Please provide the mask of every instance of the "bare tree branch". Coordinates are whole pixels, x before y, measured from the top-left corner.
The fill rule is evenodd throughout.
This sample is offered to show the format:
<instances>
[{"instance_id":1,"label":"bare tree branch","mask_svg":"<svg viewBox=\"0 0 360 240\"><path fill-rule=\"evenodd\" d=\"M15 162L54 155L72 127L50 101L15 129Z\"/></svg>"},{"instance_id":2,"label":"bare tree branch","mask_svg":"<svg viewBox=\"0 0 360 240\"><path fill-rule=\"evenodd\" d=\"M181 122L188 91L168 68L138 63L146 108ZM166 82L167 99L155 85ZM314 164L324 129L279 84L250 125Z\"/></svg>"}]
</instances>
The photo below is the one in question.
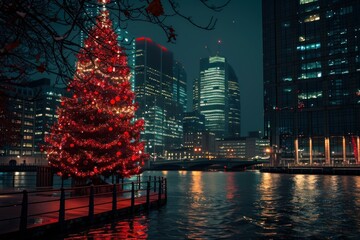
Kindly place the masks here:
<instances>
[{"instance_id":1,"label":"bare tree branch","mask_svg":"<svg viewBox=\"0 0 360 240\"><path fill-rule=\"evenodd\" d=\"M74 58L81 48L80 43L80 31L87 37L89 33L89 27L95 24L95 16L89 13L89 9L95 9L102 6L95 0L80 0L76 1L66 0L55 0L51 1L37 0L15 0L11 1L0 1L0 90L3 89L3 84L21 84L33 79L39 78L43 74L49 74L55 77L55 84L67 84L68 79L73 77L75 73ZM107 7L122 29L128 28L128 22L148 22L162 29L169 42L176 42L177 33L169 22L172 17L179 17L196 27L206 30L214 30L217 20L211 15L207 24L201 25L194 21L192 16L183 11L179 6L180 0L140 0L136 1L124 0L113 0ZM221 11L231 0L227 0L222 3L206 0L198 0L204 7L214 12Z\"/></svg>"}]
</instances>

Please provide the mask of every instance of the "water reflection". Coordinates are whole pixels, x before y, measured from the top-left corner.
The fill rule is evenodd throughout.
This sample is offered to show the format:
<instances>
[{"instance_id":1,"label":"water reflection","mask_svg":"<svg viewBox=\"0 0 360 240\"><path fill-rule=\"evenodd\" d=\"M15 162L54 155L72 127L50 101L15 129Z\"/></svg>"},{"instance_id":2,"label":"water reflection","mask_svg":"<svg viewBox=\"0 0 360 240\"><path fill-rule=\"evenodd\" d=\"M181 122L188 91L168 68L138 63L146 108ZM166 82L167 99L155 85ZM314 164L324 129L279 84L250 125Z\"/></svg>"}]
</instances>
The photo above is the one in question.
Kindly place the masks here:
<instances>
[{"instance_id":1,"label":"water reflection","mask_svg":"<svg viewBox=\"0 0 360 240\"><path fill-rule=\"evenodd\" d=\"M99 239L103 240L118 239L148 239L148 233L149 221L145 216L141 216L136 218L124 220L113 223L107 224L98 228L94 228L84 232L70 235L64 239L70 240L71 239L91 239L95 240Z\"/></svg>"},{"instance_id":2,"label":"water reflection","mask_svg":"<svg viewBox=\"0 0 360 240\"><path fill-rule=\"evenodd\" d=\"M204 229L207 220L205 215L198 212L204 210L204 206L205 198L203 191L203 181L202 176L202 172L198 171L193 171L188 173L191 176L189 189L190 189L189 195L191 199L190 202L190 206L187 210L189 218L188 219L188 225L191 226L195 227L198 229ZM204 234L204 230L198 231L195 234L190 232L187 236L191 239Z\"/></svg>"},{"instance_id":3,"label":"water reflection","mask_svg":"<svg viewBox=\"0 0 360 240\"><path fill-rule=\"evenodd\" d=\"M18 189L18 190L26 188L31 189L36 187L36 173L34 172L0 172L0 190L13 189Z\"/></svg>"},{"instance_id":4,"label":"water reflection","mask_svg":"<svg viewBox=\"0 0 360 240\"><path fill-rule=\"evenodd\" d=\"M299 175L250 172L200 172L171 171L167 172L146 172L144 176L146 180L149 175L156 176L160 173L168 179L168 204L157 211L152 211L147 215L124 221L72 236L76 237L83 236L79 239L98 239L102 238L115 239L137 238L160 239L292 239L296 238L305 239L356 239L360 234L360 177L344 176Z\"/></svg>"},{"instance_id":5,"label":"water reflection","mask_svg":"<svg viewBox=\"0 0 360 240\"><path fill-rule=\"evenodd\" d=\"M226 174L226 198L229 200L233 200L235 196L236 190L236 186L234 174L230 173L228 174Z\"/></svg>"},{"instance_id":6,"label":"water reflection","mask_svg":"<svg viewBox=\"0 0 360 240\"><path fill-rule=\"evenodd\" d=\"M194 171L190 173L191 175L191 180L192 184L190 184L190 190L193 196L195 196L198 198L202 198L203 196L202 176L202 172L196 171Z\"/></svg>"},{"instance_id":7,"label":"water reflection","mask_svg":"<svg viewBox=\"0 0 360 240\"><path fill-rule=\"evenodd\" d=\"M356 186L359 182L359 177L343 176L298 175L262 174L262 178L261 183L258 188L260 199L255 204L255 208L260 212L248 221L255 224L262 229L261 236L269 236L282 238L288 235L302 238L318 236L334 237L330 232L337 233L336 238L342 238L348 234L354 235L351 229L358 229L359 225L359 216L354 218L354 214L358 216L360 193ZM351 222L357 226L346 227L346 222ZM353 187L348 183L353 182ZM329 226L332 226L331 231L329 231Z\"/></svg>"}]
</instances>

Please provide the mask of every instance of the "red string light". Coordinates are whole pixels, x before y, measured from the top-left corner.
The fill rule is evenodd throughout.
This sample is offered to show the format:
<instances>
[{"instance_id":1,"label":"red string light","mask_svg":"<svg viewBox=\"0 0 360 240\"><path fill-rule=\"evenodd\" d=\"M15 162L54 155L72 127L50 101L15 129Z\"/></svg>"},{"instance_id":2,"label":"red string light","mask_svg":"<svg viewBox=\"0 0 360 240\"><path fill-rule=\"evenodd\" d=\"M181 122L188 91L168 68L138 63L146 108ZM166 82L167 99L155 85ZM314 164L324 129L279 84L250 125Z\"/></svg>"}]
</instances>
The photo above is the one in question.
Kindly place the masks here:
<instances>
[{"instance_id":1,"label":"red string light","mask_svg":"<svg viewBox=\"0 0 360 240\"><path fill-rule=\"evenodd\" d=\"M144 152L144 143L139 141L141 132L144 128L144 120L133 121L134 113L138 107L134 102L134 96L129 82L130 72L123 49L117 44L117 36L112 29L112 24L108 16L110 12L102 10L100 13L95 26L90 32L84 43L84 47L77 56L78 59L76 73L67 89L73 93L72 99L64 97L58 110L58 122L54 124L49 135L45 138L46 144L45 149L50 164L57 169L59 175L86 178L117 173L125 177L139 172L140 165L147 156Z\"/></svg>"}]
</instances>

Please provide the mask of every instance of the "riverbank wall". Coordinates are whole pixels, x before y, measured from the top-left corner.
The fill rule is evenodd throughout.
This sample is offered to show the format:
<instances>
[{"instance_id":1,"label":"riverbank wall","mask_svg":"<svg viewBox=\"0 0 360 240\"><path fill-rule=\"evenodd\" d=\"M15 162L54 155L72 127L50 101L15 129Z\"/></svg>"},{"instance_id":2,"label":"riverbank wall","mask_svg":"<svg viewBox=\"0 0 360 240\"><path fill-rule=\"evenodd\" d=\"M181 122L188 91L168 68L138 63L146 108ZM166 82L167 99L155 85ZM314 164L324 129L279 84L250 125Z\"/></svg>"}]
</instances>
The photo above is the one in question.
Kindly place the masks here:
<instances>
[{"instance_id":1,"label":"riverbank wall","mask_svg":"<svg viewBox=\"0 0 360 240\"><path fill-rule=\"evenodd\" d=\"M295 166L289 167L283 166L280 166L276 167L262 167L259 172L277 173L298 174L311 174L332 175L355 175L360 176L360 166L353 167L349 167L317 166Z\"/></svg>"}]
</instances>

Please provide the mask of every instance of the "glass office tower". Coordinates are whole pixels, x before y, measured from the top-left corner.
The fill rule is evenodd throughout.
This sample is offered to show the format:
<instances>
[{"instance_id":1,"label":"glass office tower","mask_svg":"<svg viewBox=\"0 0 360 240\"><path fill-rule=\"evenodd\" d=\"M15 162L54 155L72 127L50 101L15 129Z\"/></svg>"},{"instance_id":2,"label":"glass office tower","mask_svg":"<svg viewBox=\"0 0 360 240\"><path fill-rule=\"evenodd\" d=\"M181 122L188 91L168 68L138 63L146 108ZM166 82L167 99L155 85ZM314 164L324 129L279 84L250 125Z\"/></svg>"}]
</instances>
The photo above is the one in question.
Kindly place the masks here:
<instances>
[{"instance_id":1,"label":"glass office tower","mask_svg":"<svg viewBox=\"0 0 360 240\"><path fill-rule=\"evenodd\" d=\"M183 113L187 111L187 75L185 70L183 64L178 61L174 61L173 72L173 100L182 106Z\"/></svg>"},{"instance_id":2,"label":"glass office tower","mask_svg":"<svg viewBox=\"0 0 360 240\"><path fill-rule=\"evenodd\" d=\"M213 57L203 58L200 61L200 76L198 80L193 83L195 84L194 91L194 109L198 109L201 114L205 115L206 122L205 125L208 130L214 133L217 139L223 139L229 137L240 137L240 92L238 80L234 71L224 57L220 56L211 56Z\"/></svg>"},{"instance_id":3,"label":"glass office tower","mask_svg":"<svg viewBox=\"0 0 360 240\"><path fill-rule=\"evenodd\" d=\"M265 134L270 140L274 150L281 154L279 158L273 160L273 164L300 163L313 164L317 163L328 164L359 163L360 97L360 55L359 51L360 41L360 1L356 0L263 0L264 95Z\"/></svg>"},{"instance_id":4,"label":"glass office tower","mask_svg":"<svg viewBox=\"0 0 360 240\"><path fill-rule=\"evenodd\" d=\"M9 97L7 104L9 114L7 117L10 121L18 134L18 138L14 142L6 141L6 146L0 146L0 156L18 156L18 158L25 156L30 156L43 154L41 150L43 147L45 135L49 133L51 127L57 119L58 117L56 110L60 103L61 97L65 95L65 90L61 88L56 88L51 85L50 79L42 78L42 79L31 81L28 84L11 88L6 92L6 96ZM0 131L5 131L1 127L0 125Z\"/></svg>"},{"instance_id":5,"label":"glass office tower","mask_svg":"<svg viewBox=\"0 0 360 240\"><path fill-rule=\"evenodd\" d=\"M182 106L173 100L173 54L164 47L156 43L149 38L136 38L136 50L135 83L136 102L140 105L136 113L136 118L143 118L145 121L145 130L142 135L142 139L146 141L146 151L156 157L163 153L164 149L179 146L182 141Z\"/></svg>"}]
</instances>

